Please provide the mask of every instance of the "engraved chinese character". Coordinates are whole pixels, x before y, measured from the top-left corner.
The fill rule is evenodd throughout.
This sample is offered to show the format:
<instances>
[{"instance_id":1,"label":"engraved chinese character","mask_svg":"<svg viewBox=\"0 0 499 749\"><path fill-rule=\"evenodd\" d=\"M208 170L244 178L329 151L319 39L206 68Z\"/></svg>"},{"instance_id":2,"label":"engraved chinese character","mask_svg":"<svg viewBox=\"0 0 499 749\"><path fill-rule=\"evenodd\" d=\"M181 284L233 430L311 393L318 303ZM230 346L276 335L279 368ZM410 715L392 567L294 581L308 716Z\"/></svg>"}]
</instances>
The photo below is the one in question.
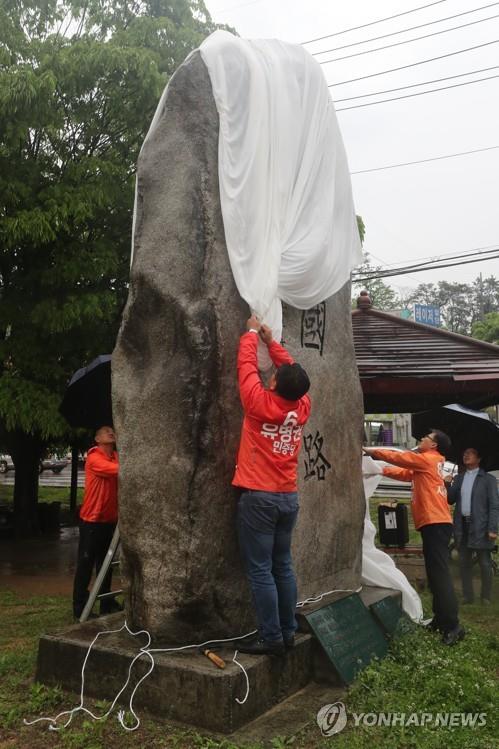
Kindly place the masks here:
<instances>
[{"instance_id":1,"label":"engraved chinese character","mask_svg":"<svg viewBox=\"0 0 499 749\"><path fill-rule=\"evenodd\" d=\"M325 320L326 306L324 301L309 310L303 311L302 316L301 339L301 347L317 349L322 357L325 331Z\"/></svg>"},{"instance_id":2,"label":"engraved chinese character","mask_svg":"<svg viewBox=\"0 0 499 749\"><path fill-rule=\"evenodd\" d=\"M306 435L303 440L305 453L305 481L314 478L319 481L325 480L326 472L331 469L331 465L322 452L324 439L317 430L315 435Z\"/></svg>"}]
</instances>

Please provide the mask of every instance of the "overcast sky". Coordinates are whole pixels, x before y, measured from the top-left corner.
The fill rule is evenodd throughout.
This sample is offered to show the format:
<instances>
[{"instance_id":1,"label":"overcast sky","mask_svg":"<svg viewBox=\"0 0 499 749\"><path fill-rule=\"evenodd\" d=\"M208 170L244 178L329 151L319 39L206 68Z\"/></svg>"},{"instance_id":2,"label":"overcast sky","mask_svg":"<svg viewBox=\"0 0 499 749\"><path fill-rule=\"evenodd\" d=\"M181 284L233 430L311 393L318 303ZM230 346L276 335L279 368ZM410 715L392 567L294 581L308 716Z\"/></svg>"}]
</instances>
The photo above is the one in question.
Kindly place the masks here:
<instances>
[{"instance_id":1,"label":"overcast sky","mask_svg":"<svg viewBox=\"0 0 499 749\"><path fill-rule=\"evenodd\" d=\"M317 60L326 60L406 40L486 18L489 20L425 39L323 65L326 81L333 84L499 40L499 4L480 0L443 0L426 8L355 31L336 33L426 5L431 0L342 0L207 0L206 4L215 21L230 24L245 38L272 37L299 44L331 33L337 36L305 45L311 53L327 50L441 19L488 5L481 10L394 36L318 56ZM375 264L396 266L424 258L465 252L477 248L499 247L499 148L481 153L351 176L356 212L363 217L366 227L365 247ZM499 77L487 81L379 105L338 112L351 172L486 148L499 145ZM497 69L370 98L336 104L340 108L499 74L499 42L465 53L331 88L334 101L498 66ZM396 291L439 280L471 282L478 274L499 276L499 259L389 279Z\"/></svg>"}]
</instances>

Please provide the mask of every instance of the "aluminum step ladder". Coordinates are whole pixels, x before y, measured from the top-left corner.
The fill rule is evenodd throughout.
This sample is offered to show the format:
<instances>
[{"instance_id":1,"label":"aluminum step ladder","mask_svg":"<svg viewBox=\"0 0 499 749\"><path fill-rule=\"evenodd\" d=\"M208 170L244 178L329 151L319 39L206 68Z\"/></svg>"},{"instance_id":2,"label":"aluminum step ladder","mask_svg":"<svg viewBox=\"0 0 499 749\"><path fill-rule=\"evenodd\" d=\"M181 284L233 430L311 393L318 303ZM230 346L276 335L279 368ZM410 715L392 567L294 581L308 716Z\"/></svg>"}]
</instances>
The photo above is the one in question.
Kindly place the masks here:
<instances>
[{"instance_id":1,"label":"aluminum step ladder","mask_svg":"<svg viewBox=\"0 0 499 749\"><path fill-rule=\"evenodd\" d=\"M101 567L89 595L87 602L79 619L80 623L87 621L91 613L96 600L113 597L124 592L123 589L112 591L108 593L100 593L105 577L111 566L116 566L120 564L119 556L120 554L120 539L119 526L117 525L114 532L113 537Z\"/></svg>"}]
</instances>

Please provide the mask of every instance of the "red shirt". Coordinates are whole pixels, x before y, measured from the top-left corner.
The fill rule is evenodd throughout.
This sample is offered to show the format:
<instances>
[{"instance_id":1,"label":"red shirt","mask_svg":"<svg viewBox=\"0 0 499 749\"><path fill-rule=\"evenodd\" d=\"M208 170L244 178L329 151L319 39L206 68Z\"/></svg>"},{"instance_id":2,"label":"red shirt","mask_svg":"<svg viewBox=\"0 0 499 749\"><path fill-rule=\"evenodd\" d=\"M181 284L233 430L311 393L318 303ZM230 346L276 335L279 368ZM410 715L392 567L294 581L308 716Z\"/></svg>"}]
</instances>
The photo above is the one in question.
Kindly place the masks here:
<instances>
[{"instance_id":1,"label":"red shirt","mask_svg":"<svg viewBox=\"0 0 499 749\"><path fill-rule=\"evenodd\" d=\"M411 507L416 531L426 525L440 523L451 523L452 519L447 499L447 493L443 479L444 457L434 449L420 453L415 453L411 451L399 451L380 449L375 452L376 459L383 460L397 467L387 466L383 468L383 474L391 478L402 481L412 482L413 486Z\"/></svg>"},{"instance_id":2,"label":"red shirt","mask_svg":"<svg viewBox=\"0 0 499 749\"><path fill-rule=\"evenodd\" d=\"M117 452L113 452L110 457L101 447L93 447L88 452L85 465L85 489L83 503L80 510L80 519L87 522L116 523L118 518L117 490L119 465Z\"/></svg>"},{"instance_id":3,"label":"red shirt","mask_svg":"<svg viewBox=\"0 0 499 749\"><path fill-rule=\"evenodd\" d=\"M244 417L233 485L258 491L281 492L297 492L297 466L303 428L310 415L311 403L308 394L295 401L287 400L273 391L265 389L261 381L257 365L258 336L252 331L241 336L238 357L238 375L240 395L244 413ZM287 351L274 340L268 347L269 354L275 366L295 363Z\"/></svg>"}]
</instances>

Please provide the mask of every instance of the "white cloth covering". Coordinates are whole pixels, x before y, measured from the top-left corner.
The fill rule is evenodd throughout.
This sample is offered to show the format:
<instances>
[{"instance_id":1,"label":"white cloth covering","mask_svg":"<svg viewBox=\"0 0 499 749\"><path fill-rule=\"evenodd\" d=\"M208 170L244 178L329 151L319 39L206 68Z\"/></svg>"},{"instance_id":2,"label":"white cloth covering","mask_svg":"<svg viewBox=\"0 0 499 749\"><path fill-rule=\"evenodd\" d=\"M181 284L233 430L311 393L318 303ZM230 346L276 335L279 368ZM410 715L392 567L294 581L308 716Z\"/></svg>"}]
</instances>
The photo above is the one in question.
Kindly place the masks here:
<instances>
[{"instance_id":1,"label":"white cloth covering","mask_svg":"<svg viewBox=\"0 0 499 749\"><path fill-rule=\"evenodd\" d=\"M299 309L310 309L339 290L349 278L351 269L363 260L352 197L348 164L332 101L321 67L303 47L274 40L249 40L238 38L225 31L216 31L201 44L200 51L209 73L220 121L219 142L219 185L226 241L233 275L239 292L259 318L273 329L275 338L279 341L282 328L281 300Z\"/></svg>"},{"instance_id":2,"label":"white cloth covering","mask_svg":"<svg viewBox=\"0 0 499 749\"><path fill-rule=\"evenodd\" d=\"M381 478L384 461L375 461L371 458L364 456L362 464L363 479L366 502L366 509L362 547L363 552L362 561L362 584L384 587L399 590L402 594L402 606L405 612L415 621L419 623L423 618L423 611L420 598L416 590L412 587L404 574L398 569L390 556L375 546L376 528L370 519L369 504L369 499L374 492Z\"/></svg>"}]
</instances>

